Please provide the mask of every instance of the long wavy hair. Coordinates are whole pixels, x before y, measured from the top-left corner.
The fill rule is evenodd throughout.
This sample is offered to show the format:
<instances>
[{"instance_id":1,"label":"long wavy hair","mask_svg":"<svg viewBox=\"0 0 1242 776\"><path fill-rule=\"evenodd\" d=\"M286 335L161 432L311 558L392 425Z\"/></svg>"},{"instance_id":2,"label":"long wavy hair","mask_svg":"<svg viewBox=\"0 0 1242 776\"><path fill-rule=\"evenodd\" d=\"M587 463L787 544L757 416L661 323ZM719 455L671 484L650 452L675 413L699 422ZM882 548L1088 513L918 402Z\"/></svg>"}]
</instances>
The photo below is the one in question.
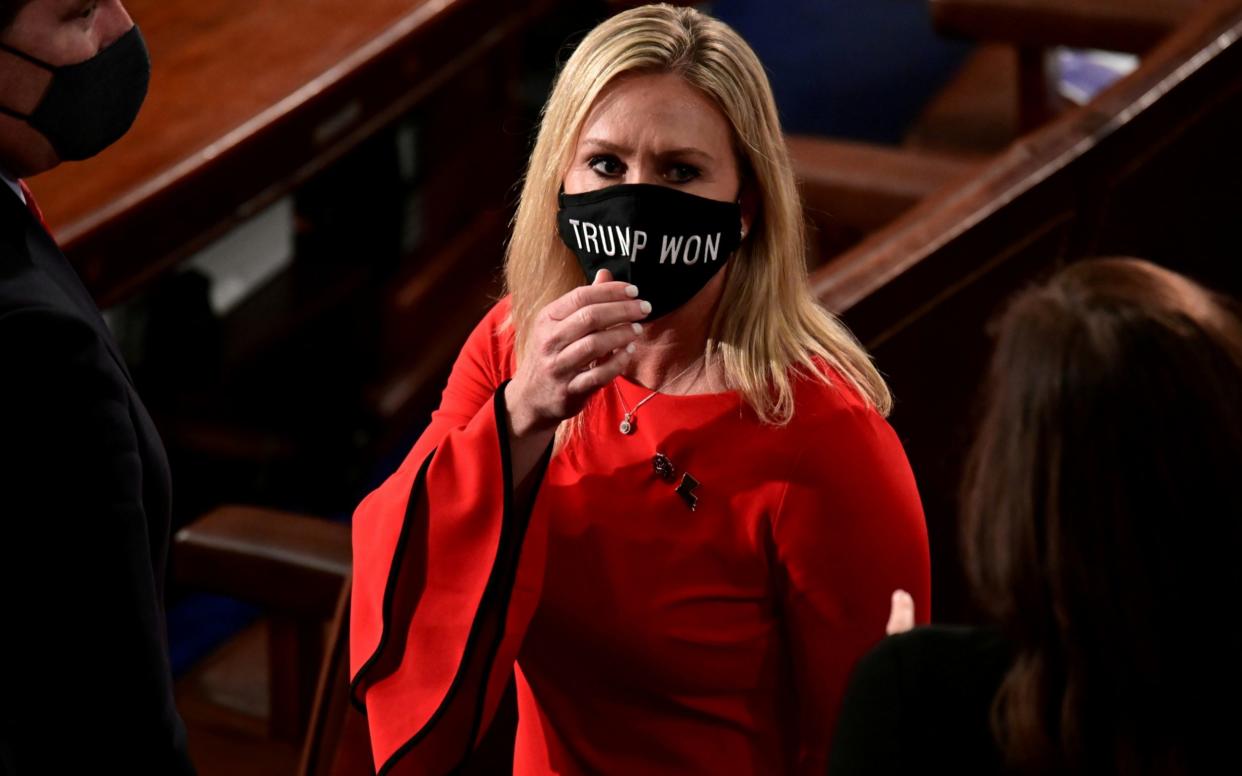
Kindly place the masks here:
<instances>
[{"instance_id":1,"label":"long wavy hair","mask_svg":"<svg viewBox=\"0 0 1242 776\"><path fill-rule=\"evenodd\" d=\"M561 69L544 109L539 132L526 172L506 256L505 273L518 359L522 358L536 314L550 302L584 282L581 268L556 231L557 195L569 166L581 127L599 94L619 76L638 73L675 73L713 99L731 124L743 177L757 192L758 212L746 240L729 261L723 296L710 328L705 357L720 359L728 387L741 393L762 421L781 424L793 417L794 405L790 366L827 381L830 377L814 363L817 357L827 363L881 413L887 414L892 401L884 381L850 331L815 302L807 282L803 214L770 86L755 53L730 27L693 9L661 4L634 8L604 21L588 34Z\"/></svg>"},{"instance_id":2,"label":"long wavy hair","mask_svg":"<svg viewBox=\"0 0 1242 776\"><path fill-rule=\"evenodd\" d=\"M1011 638L1017 655L994 702L991 725L1011 769L1023 773L1162 774L1212 771L1213 763L1232 761L1237 713L1223 714L1214 697L1233 707L1242 688L1242 626L1236 606L1242 587L1242 327L1232 303L1175 273L1132 258L1077 263L1015 301L1000 322L985 414L964 481L964 553L968 574L981 601Z\"/></svg>"}]
</instances>

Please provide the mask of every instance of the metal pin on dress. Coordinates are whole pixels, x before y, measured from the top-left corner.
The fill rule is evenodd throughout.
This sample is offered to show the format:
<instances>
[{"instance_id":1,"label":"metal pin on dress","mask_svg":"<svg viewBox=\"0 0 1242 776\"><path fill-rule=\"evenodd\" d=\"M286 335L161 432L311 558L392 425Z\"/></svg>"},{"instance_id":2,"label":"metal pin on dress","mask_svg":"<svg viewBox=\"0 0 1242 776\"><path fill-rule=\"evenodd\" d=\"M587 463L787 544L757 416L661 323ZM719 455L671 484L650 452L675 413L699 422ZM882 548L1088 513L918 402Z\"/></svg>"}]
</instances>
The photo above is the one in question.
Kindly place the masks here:
<instances>
[{"instance_id":1,"label":"metal pin on dress","mask_svg":"<svg viewBox=\"0 0 1242 776\"><path fill-rule=\"evenodd\" d=\"M675 472L675 468L670 459L663 453L657 452L653 459L653 467L657 474L663 479L667 481L671 481Z\"/></svg>"}]
</instances>

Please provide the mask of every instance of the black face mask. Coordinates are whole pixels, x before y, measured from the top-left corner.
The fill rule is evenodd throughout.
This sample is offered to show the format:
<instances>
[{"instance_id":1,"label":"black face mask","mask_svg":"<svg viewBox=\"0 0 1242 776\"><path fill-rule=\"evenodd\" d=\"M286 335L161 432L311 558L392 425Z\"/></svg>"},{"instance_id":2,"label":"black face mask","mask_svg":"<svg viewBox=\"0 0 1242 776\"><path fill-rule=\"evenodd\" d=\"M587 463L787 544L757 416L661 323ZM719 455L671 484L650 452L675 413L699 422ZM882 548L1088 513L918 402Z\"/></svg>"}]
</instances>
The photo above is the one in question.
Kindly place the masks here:
<instances>
[{"instance_id":1,"label":"black face mask","mask_svg":"<svg viewBox=\"0 0 1242 776\"><path fill-rule=\"evenodd\" d=\"M146 96L150 73L150 63L147 48L138 28L134 26L112 44L89 59L77 64L60 66L52 65L4 44L0 48L50 72L52 77L45 93L32 113L25 115L1 106L0 112L23 120L47 138L62 161L79 161L94 156L123 136L133 123Z\"/></svg>"},{"instance_id":2,"label":"black face mask","mask_svg":"<svg viewBox=\"0 0 1242 776\"><path fill-rule=\"evenodd\" d=\"M576 255L589 282L600 269L609 269L615 279L637 285L641 297L653 306L646 320L653 320L680 307L702 290L740 243L741 211L738 203L712 200L655 184L621 184L581 194L559 196L558 226L561 238Z\"/></svg>"}]
</instances>

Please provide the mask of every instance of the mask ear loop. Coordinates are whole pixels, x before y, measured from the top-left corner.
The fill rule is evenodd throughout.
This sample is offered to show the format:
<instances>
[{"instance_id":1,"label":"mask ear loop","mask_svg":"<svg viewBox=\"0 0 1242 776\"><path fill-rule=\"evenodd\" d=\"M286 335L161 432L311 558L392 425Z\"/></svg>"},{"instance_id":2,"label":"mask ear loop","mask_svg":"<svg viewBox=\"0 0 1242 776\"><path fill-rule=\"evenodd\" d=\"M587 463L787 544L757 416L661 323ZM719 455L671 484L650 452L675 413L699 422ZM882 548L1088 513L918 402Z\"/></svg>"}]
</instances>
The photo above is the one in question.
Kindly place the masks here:
<instances>
[{"instance_id":1,"label":"mask ear loop","mask_svg":"<svg viewBox=\"0 0 1242 776\"><path fill-rule=\"evenodd\" d=\"M57 68L29 54L4 43L0 43L0 50L5 52L54 75L57 71ZM6 115L22 121L28 121L32 114L24 114L19 112L4 105L0 105L0 114Z\"/></svg>"},{"instance_id":2,"label":"mask ear loop","mask_svg":"<svg viewBox=\"0 0 1242 776\"><path fill-rule=\"evenodd\" d=\"M0 51L4 51L44 70L52 73L56 72L58 68L25 52L15 48L7 44L0 43Z\"/></svg>"}]
</instances>

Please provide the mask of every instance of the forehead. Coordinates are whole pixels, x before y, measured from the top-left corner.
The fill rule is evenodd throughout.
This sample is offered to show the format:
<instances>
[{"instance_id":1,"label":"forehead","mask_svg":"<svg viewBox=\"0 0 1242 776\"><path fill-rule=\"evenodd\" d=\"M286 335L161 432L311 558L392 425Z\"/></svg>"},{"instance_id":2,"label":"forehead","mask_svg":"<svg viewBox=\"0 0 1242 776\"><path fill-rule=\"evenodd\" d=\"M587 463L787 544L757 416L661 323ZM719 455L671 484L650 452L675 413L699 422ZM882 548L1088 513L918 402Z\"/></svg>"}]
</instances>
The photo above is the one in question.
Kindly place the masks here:
<instances>
[{"instance_id":1,"label":"forehead","mask_svg":"<svg viewBox=\"0 0 1242 776\"><path fill-rule=\"evenodd\" d=\"M727 152L733 146L733 134L729 121L712 98L675 73L625 75L612 81L599 95L583 123L578 140L601 139L635 148L651 146L662 147L696 147L713 154Z\"/></svg>"}]
</instances>

